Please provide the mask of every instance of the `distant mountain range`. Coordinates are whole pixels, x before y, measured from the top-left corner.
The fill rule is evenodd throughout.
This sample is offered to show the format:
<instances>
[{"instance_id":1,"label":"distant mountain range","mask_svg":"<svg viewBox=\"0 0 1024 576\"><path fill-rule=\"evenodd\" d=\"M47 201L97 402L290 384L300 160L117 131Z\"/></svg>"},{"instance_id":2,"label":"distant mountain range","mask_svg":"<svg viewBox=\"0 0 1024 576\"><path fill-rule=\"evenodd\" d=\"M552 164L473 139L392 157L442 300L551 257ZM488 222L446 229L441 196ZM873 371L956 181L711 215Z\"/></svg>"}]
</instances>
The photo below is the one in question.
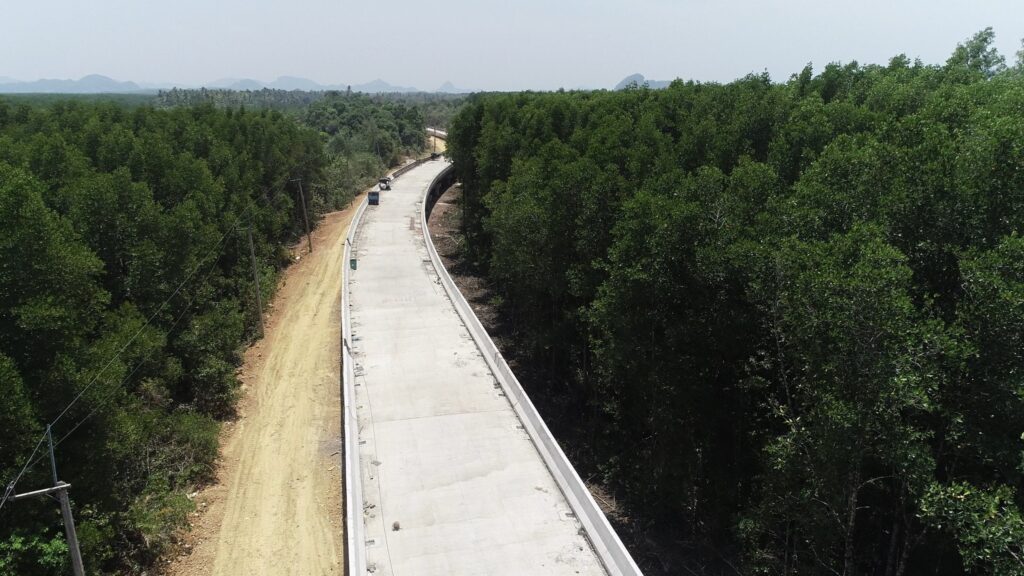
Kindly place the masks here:
<instances>
[{"instance_id":1,"label":"distant mountain range","mask_svg":"<svg viewBox=\"0 0 1024 576\"><path fill-rule=\"evenodd\" d=\"M642 74L637 73L626 77L615 86L614 90L621 90L632 84L636 84L639 88L645 85L652 89L661 89L666 88L670 85L672 81L664 81L648 80Z\"/></svg>"},{"instance_id":2,"label":"distant mountain range","mask_svg":"<svg viewBox=\"0 0 1024 576\"><path fill-rule=\"evenodd\" d=\"M144 89L133 82L119 82L107 77L99 75L88 75L78 80L44 79L28 82L22 82L8 78L0 78L0 93L84 93L88 94L99 93L124 93L139 92Z\"/></svg>"},{"instance_id":3,"label":"distant mountain range","mask_svg":"<svg viewBox=\"0 0 1024 576\"><path fill-rule=\"evenodd\" d=\"M473 90L455 87L450 81L445 81L435 92L439 93L450 94L467 94L473 92Z\"/></svg>"},{"instance_id":4,"label":"distant mountain range","mask_svg":"<svg viewBox=\"0 0 1024 576\"><path fill-rule=\"evenodd\" d=\"M236 90L260 90L265 88L290 91L297 90L305 91L348 90L370 94L381 93L403 93L420 92L418 88L393 85L381 79L362 84L336 84L324 85L306 78L283 75L270 83L246 78L226 78L198 85L166 83L146 83L124 82L100 75L89 75L77 80L63 79L43 79L32 81L21 81L0 75L0 93L54 93L87 94L110 93L151 93L176 87L182 89L210 88ZM647 80L642 74L633 74L620 81L613 89L620 90L632 84L657 89L668 87L672 81ZM467 94L474 90L457 87L450 81L446 81L433 92L448 94Z\"/></svg>"},{"instance_id":5,"label":"distant mountain range","mask_svg":"<svg viewBox=\"0 0 1024 576\"><path fill-rule=\"evenodd\" d=\"M63 79L44 79L32 81L20 81L6 77L0 77L0 93L74 93L85 94L108 93L143 93L176 87L184 89L201 88L217 88L235 90L260 90L266 88L284 90L322 91L329 90L347 90L350 86L352 91L367 93L396 93L419 92L417 88L392 85L380 79L367 83L350 85L344 84L322 85L310 79L288 76L282 76L271 82L248 79L227 78L199 85L175 84L171 83L149 84L130 82L121 82L102 75L89 75L77 80ZM463 93L468 91L455 88L450 82L446 82L437 92L454 93Z\"/></svg>"},{"instance_id":6,"label":"distant mountain range","mask_svg":"<svg viewBox=\"0 0 1024 576\"><path fill-rule=\"evenodd\" d=\"M259 90L265 88L291 91L296 90L306 91L347 90L350 85L340 84L323 85L309 79L290 76L282 76L271 82L264 82L252 79L244 79L226 78L202 85L208 88L218 88L234 90ZM376 79L368 83L351 85L352 91L367 93L395 93L418 92L418 88L392 85L380 79Z\"/></svg>"}]
</instances>

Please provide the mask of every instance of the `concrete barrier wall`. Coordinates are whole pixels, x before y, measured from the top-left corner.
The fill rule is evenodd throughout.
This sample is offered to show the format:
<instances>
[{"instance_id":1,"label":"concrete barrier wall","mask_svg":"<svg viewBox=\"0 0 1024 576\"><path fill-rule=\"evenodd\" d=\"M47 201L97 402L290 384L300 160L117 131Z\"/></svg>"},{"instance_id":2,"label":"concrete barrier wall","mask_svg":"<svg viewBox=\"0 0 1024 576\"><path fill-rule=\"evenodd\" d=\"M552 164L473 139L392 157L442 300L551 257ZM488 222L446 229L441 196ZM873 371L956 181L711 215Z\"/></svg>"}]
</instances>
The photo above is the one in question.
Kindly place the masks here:
<instances>
[{"instance_id":1,"label":"concrete barrier wall","mask_svg":"<svg viewBox=\"0 0 1024 576\"><path fill-rule=\"evenodd\" d=\"M638 575L642 573L560 447L485 329L457 287L441 262L429 233L428 222L429 215L437 200L454 179L453 166L448 166L431 184L424 196L421 224L430 257L446 292L508 398L570 506L582 525L588 538L609 574L614 575Z\"/></svg>"},{"instance_id":2,"label":"concrete barrier wall","mask_svg":"<svg viewBox=\"0 0 1024 576\"><path fill-rule=\"evenodd\" d=\"M345 558L346 574L355 576L366 574L365 533L358 437L358 420L356 410L354 361L350 349L352 341L348 284L350 272L349 264L358 227L367 205L367 200L364 196L353 218L346 238L343 258L341 307L342 329L342 365L344 458L344 492L343 496L346 532Z\"/></svg>"},{"instance_id":3,"label":"concrete barrier wall","mask_svg":"<svg viewBox=\"0 0 1024 576\"><path fill-rule=\"evenodd\" d=\"M408 163L402 166L391 173L390 177L394 179L399 177L403 174L409 171L430 160L428 157L423 159L419 159Z\"/></svg>"},{"instance_id":4,"label":"concrete barrier wall","mask_svg":"<svg viewBox=\"0 0 1024 576\"><path fill-rule=\"evenodd\" d=\"M433 160L430 158L422 158L408 163L400 167L391 173L391 178L396 178L424 163ZM446 139L447 132L432 128L426 128L426 132L430 135L442 139Z\"/></svg>"}]
</instances>

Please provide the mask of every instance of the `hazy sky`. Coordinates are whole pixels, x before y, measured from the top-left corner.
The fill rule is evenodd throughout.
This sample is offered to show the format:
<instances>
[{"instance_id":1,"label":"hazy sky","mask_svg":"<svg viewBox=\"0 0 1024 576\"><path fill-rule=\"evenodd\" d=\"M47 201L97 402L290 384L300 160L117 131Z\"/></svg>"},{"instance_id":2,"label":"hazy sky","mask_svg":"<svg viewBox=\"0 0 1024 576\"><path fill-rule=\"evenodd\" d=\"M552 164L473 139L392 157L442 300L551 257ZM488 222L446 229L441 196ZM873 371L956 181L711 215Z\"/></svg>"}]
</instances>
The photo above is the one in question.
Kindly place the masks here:
<instances>
[{"instance_id":1,"label":"hazy sky","mask_svg":"<svg viewBox=\"0 0 1024 576\"><path fill-rule=\"evenodd\" d=\"M609 87L636 71L651 79L689 79L723 82L766 69L775 80L783 80L812 61L817 71L830 61L880 63L901 52L929 63L942 63L958 43L987 26L994 26L998 48L1011 63L1024 35L1024 0L867 0L836 2L825 0L517 0L378 1L326 0L0 0L0 75L19 79L76 78L95 72L120 80L196 84L226 77L272 80L281 75L303 76L322 83L363 83L379 77L395 84L434 90L448 79L460 87L491 90Z\"/></svg>"}]
</instances>

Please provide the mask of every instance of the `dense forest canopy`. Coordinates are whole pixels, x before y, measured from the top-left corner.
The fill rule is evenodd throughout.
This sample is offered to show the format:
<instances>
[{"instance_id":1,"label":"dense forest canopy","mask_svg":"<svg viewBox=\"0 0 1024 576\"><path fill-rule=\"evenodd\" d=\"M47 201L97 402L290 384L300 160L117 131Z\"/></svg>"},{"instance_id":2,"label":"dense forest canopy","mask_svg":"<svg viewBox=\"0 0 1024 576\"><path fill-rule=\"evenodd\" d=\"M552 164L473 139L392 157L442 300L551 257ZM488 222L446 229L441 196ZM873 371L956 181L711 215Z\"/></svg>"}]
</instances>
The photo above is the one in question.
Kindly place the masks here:
<instances>
[{"instance_id":1,"label":"dense forest canopy","mask_svg":"<svg viewBox=\"0 0 1024 576\"><path fill-rule=\"evenodd\" d=\"M367 95L356 92L279 90L265 88L261 90L193 89L174 89L160 92L155 98L155 106L170 108L182 106L210 105L222 108L271 109L293 116L300 122L322 134L329 154L328 181L350 191L377 177L411 151L418 150L423 146L423 126L445 127L465 101L465 96L427 93L402 93Z\"/></svg>"},{"instance_id":2,"label":"dense forest canopy","mask_svg":"<svg viewBox=\"0 0 1024 576\"><path fill-rule=\"evenodd\" d=\"M301 184L312 215L343 206L399 155L423 148L423 117L398 105L385 107L364 98L338 107L325 100L307 112L304 123L274 110L249 111L205 105L167 109L74 101L31 105L0 100L0 340L0 476L6 484L28 463L18 493L51 484L46 445L33 452L48 423L54 422L57 468L69 483L87 573L144 571L159 554L193 507L186 493L210 476L217 451L218 421L233 412L241 348L258 330L255 289L267 297L274 291L278 271L291 259L287 247L302 229ZM70 571L58 507L46 498L6 503L0 511L0 574L63 574ZM251 229L261 281L255 287L247 238ZM389 142L385 153L378 154L373 139ZM340 122L334 134L319 118Z\"/></svg>"},{"instance_id":3,"label":"dense forest canopy","mask_svg":"<svg viewBox=\"0 0 1024 576\"><path fill-rule=\"evenodd\" d=\"M464 187L464 241L471 257L487 270L515 336L517 354L546 373L530 394L558 398L555 428L571 436L580 462L597 470L643 524L669 531L679 542L706 543L731 566L723 572L758 574L1024 574L1024 138L1024 58L1008 68L986 29L958 47L945 65L931 67L898 55L886 65L830 64L815 75L810 66L781 85L755 74L725 85L677 81L664 91L635 88L620 92L475 95L450 126L449 151Z\"/></svg>"},{"instance_id":4,"label":"dense forest canopy","mask_svg":"<svg viewBox=\"0 0 1024 576\"><path fill-rule=\"evenodd\" d=\"M369 101L377 105L400 104L417 108L425 119L428 126L444 128L465 100L465 95L424 92L366 94L331 90L323 91L282 90L266 88L258 90L200 89L174 89L162 90L154 97L154 106L162 107L191 106L209 104L220 107L239 107L304 112L307 107L326 101L336 101L342 98Z\"/></svg>"},{"instance_id":5,"label":"dense forest canopy","mask_svg":"<svg viewBox=\"0 0 1024 576\"><path fill-rule=\"evenodd\" d=\"M382 175L388 167L397 164L406 156L423 148L425 143L425 129L423 117L418 108L399 102L379 102L358 94L334 94L296 112L298 121L320 133L329 157L327 180L334 186L344 190L358 190Z\"/></svg>"}]
</instances>

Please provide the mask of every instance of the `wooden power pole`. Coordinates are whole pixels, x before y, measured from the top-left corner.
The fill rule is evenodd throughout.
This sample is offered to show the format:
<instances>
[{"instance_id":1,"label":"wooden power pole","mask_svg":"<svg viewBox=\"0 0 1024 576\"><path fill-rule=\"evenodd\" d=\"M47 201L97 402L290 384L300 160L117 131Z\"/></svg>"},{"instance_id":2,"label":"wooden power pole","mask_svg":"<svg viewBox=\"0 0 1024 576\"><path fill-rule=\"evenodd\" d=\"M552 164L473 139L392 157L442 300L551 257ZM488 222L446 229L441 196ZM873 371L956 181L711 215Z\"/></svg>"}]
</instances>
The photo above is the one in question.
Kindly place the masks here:
<instances>
[{"instance_id":1,"label":"wooden power pole","mask_svg":"<svg viewBox=\"0 0 1024 576\"><path fill-rule=\"evenodd\" d=\"M307 209L302 186L302 179L293 179L298 182L299 192L307 237L309 254L313 251L313 247L311 239L311 235L308 217L307 213Z\"/></svg>"},{"instance_id":2,"label":"wooden power pole","mask_svg":"<svg viewBox=\"0 0 1024 576\"><path fill-rule=\"evenodd\" d=\"M250 252L253 275L255 287L255 296L257 308L257 313L260 325L260 335L262 338L265 334L264 318L262 314L261 291L261 287L252 235L251 222L247 229L247 235Z\"/></svg>"}]
</instances>

